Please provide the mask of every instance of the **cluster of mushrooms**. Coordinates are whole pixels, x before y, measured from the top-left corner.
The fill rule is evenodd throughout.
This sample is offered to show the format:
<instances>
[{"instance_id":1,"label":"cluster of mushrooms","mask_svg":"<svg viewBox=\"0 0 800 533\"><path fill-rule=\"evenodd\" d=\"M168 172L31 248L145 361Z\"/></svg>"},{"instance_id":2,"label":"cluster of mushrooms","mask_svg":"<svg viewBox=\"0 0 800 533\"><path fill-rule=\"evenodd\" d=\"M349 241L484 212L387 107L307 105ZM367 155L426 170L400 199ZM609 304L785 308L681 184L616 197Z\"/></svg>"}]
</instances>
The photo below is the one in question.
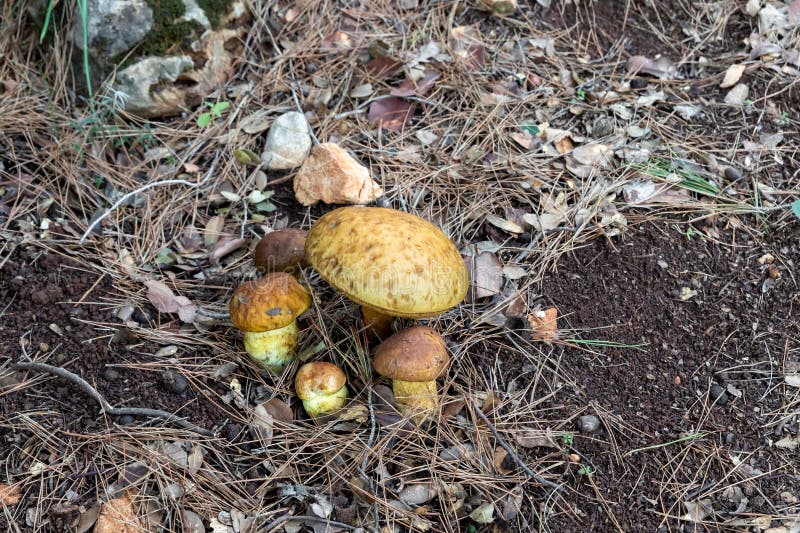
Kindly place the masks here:
<instances>
[{"instance_id":1,"label":"cluster of mushrooms","mask_svg":"<svg viewBox=\"0 0 800 533\"><path fill-rule=\"evenodd\" d=\"M361 306L363 322L371 336L384 340L375 348L373 363L377 373L391 380L396 402L401 412L421 424L438 405L436 380L447 368L449 357L444 338L428 326L416 326L402 330L386 338L393 317L418 319L436 316L459 304L465 296L469 282L466 267L456 247L438 227L416 216L397 210L375 207L343 207L323 215L308 233L295 229L280 230L267 235L257 246L255 262L264 277L243 283L236 289L230 303L230 314L233 325L243 331L245 350L257 363L273 372L280 373L294 359L298 338L297 318L311 307L313 301L308 291L295 276L303 267L311 266L333 287ZM317 361L302 365L295 376L295 389L307 413L313 417L339 409L345 404L348 394L345 373L333 363Z\"/></svg>"}]
</instances>

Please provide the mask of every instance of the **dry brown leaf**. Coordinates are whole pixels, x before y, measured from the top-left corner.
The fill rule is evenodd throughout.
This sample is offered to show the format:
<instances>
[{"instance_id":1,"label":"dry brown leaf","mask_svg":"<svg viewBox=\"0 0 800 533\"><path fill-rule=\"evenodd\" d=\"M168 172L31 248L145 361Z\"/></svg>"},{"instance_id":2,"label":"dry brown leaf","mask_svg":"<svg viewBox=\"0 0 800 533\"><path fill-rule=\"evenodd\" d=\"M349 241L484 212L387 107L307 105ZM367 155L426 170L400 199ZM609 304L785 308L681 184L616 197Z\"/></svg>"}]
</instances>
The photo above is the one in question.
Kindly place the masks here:
<instances>
[{"instance_id":1,"label":"dry brown leaf","mask_svg":"<svg viewBox=\"0 0 800 533\"><path fill-rule=\"evenodd\" d=\"M450 43L452 51L453 57L461 60L465 63L467 67L474 69L482 69L485 64L486 56L485 47L478 29L476 25L454 27L451 31L451 38Z\"/></svg>"},{"instance_id":2,"label":"dry brown leaf","mask_svg":"<svg viewBox=\"0 0 800 533\"><path fill-rule=\"evenodd\" d=\"M558 311L556 307L552 307L544 310L536 311L530 314L528 318L532 330L531 335L533 340L545 341L548 342L556 339L558 331L557 324Z\"/></svg>"},{"instance_id":3,"label":"dry brown leaf","mask_svg":"<svg viewBox=\"0 0 800 533\"><path fill-rule=\"evenodd\" d=\"M663 56L656 60L652 60L644 56L631 56L627 63L627 69L629 74L645 73L662 79L671 79L676 72L676 68L673 62L669 59Z\"/></svg>"},{"instance_id":4,"label":"dry brown leaf","mask_svg":"<svg viewBox=\"0 0 800 533\"><path fill-rule=\"evenodd\" d=\"M354 44L352 36L345 32L337 30L324 38L320 45L320 50L328 52L335 52L352 49Z\"/></svg>"},{"instance_id":5,"label":"dry brown leaf","mask_svg":"<svg viewBox=\"0 0 800 533\"><path fill-rule=\"evenodd\" d=\"M734 64L727 69L723 80L720 84L720 88L727 88L732 87L738 83L744 73L746 68L744 64Z\"/></svg>"},{"instance_id":6,"label":"dry brown leaf","mask_svg":"<svg viewBox=\"0 0 800 533\"><path fill-rule=\"evenodd\" d=\"M6 483L0 483L0 501L3 505L8 506L13 506L20 502L21 496L19 485L10 485Z\"/></svg>"},{"instance_id":7,"label":"dry brown leaf","mask_svg":"<svg viewBox=\"0 0 800 533\"><path fill-rule=\"evenodd\" d=\"M147 288L147 298L158 311L164 313L173 313L178 311L180 305L171 289L162 282L157 280L147 280L144 283Z\"/></svg>"},{"instance_id":8,"label":"dry brown leaf","mask_svg":"<svg viewBox=\"0 0 800 533\"><path fill-rule=\"evenodd\" d=\"M292 423L294 419L294 415L292 410L286 402L278 398L273 398L262 404L266 410L274 419L284 423Z\"/></svg>"},{"instance_id":9,"label":"dry brown leaf","mask_svg":"<svg viewBox=\"0 0 800 533\"><path fill-rule=\"evenodd\" d=\"M223 235L216 243L208 254L209 262L212 264L217 264L221 258L237 250L243 246L248 242L247 239L239 238L229 235Z\"/></svg>"},{"instance_id":10,"label":"dry brown leaf","mask_svg":"<svg viewBox=\"0 0 800 533\"><path fill-rule=\"evenodd\" d=\"M367 118L369 123L374 126L384 129L396 131L402 131L405 126L412 120L414 113L416 107L414 103L403 98L391 96L373 101L370 105Z\"/></svg>"},{"instance_id":11,"label":"dry brown leaf","mask_svg":"<svg viewBox=\"0 0 800 533\"><path fill-rule=\"evenodd\" d=\"M567 153L573 150L573 144L569 136L564 136L553 142L558 153L563 154Z\"/></svg>"},{"instance_id":12,"label":"dry brown leaf","mask_svg":"<svg viewBox=\"0 0 800 533\"><path fill-rule=\"evenodd\" d=\"M400 86L391 90L389 94L399 97L422 96L428 93L435 83L441 77L441 73L435 70L427 69L422 78L417 80L405 79Z\"/></svg>"},{"instance_id":13,"label":"dry brown leaf","mask_svg":"<svg viewBox=\"0 0 800 533\"><path fill-rule=\"evenodd\" d=\"M708 499L684 502L687 512L683 519L686 520L697 523L701 522L713 512L712 501Z\"/></svg>"},{"instance_id":14,"label":"dry brown leaf","mask_svg":"<svg viewBox=\"0 0 800 533\"><path fill-rule=\"evenodd\" d=\"M404 64L404 62L390 56L383 56L371 60L365 64L365 68L370 75L377 78L382 78L391 76L401 71Z\"/></svg>"},{"instance_id":15,"label":"dry brown leaf","mask_svg":"<svg viewBox=\"0 0 800 533\"><path fill-rule=\"evenodd\" d=\"M520 235L526 231L520 225L516 223L492 214L488 214L486 217L487 222L500 229L509 233Z\"/></svg>"},{"instance_id":16,"label":"dry brown leaf","mask_svg":"<svg viewBox=\"0 0 800 533\"><path fill-rule=\"evenodd\" d=\"M514 434L515 440L519 445L526 448L541 447L555 448L557 447L550 436L541 430L529 429L523 429L518 431Z\"/></svg>"},{"instance_id":17,"label":"dry brown leaf","mask_svg":"<svg viewBox=\"0 0 800 533\"><path fill-rule=\"evenodd\" d=\"M110 500L102 505L99 516L94 529L94 533L137 533L143 530L133 505L133 495L131 491L119 498Z\"/></svg>"},{"instance_id":18,"label":"dry brown leaf","mask_svg":"<svg viewBox=\"0 0 800 533\"><path fill-rule=\"evenodd\" d=\"M507 475L513 472L513 468L509 468L509 466L513 465L513 460L509 461L508 453L505 449L501 447L497 447L494 451L493 456L493 463L497 471L502 474Z\"/></svg>"},{"instance_id":19,"label":"dry brown leaf","mask_svg":"<svg viewBox=\"0 0 800 533\"><path fill-rule=\"evenodd\" d=\"M471 302L493 296L499 293L502 287L503 277L503 273L502 266L499 260L493 253L487 252L483 252L475 256L468 257L465 259L470 276L471 284L467 299Z\"/></svg>"},{"instance_id":20,"label":"dry brown leaf","mask_svg":"<svg viewBox=\"0 0 800 533\"><path fill-rule=\"evenodd\" d=\"M209 249L218 241L223 231L225 221L223 216L218 215L211 218L206 224L203 238L206 249Z\"/></svg>"}]
</instances>

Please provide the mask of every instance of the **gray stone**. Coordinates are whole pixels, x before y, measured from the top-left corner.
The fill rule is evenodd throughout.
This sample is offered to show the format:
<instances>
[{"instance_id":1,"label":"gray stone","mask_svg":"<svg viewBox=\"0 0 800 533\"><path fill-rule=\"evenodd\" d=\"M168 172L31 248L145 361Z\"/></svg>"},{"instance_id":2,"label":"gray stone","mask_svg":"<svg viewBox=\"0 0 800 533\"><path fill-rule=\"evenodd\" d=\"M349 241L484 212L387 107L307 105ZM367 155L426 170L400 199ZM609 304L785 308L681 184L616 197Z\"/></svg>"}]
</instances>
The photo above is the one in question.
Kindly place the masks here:
<instances>
[{"instance_id":1,"label":"gray stone","mask_svg":"<svg viewBox=\"0 0 800 533\"><path fill-rule=\"evenodd\" d=\"M152 27L154 17L153 12L145 0L87 0L87 41L90 54L102 64L114 56L126 51L143 40ZM84 35L80 16L77 13L76 21L71 30L70 35L73 42L82 50L84 46Z\"/></svg>"},{"instance_id":2,"label":"gray stone","mask_svg":"<svg viewBox=\"0 0 800 533\"><path fill-rule=\"evenodd\" d=\"M267 138L264 151L262 155L262 161L267 168L274 170L283 169L291 169L301 165L308 156L312 143L308 124L303 114L295 111L286 113L278 117L271 126Z\"/></svg>"},{"instance_id":3,"label":"gray stone","mask_svg":"<svg viewBox=\"0 0 800 533\"><path fill-rule=\"evenodd\" d=\"M578 424L579 430L583 433L590 433L594 432L599 429L600 425L600 421L598 417L593 415L582 415L578 420Z\"/></svg>"},{"instance_id":4,"label":"gray stone","mask_svg":"<svg viewBox=\"0 0 800 533\"><path fill-rule=\"evenodd\" d=\"M726 405L728 402L728 397L725 391L720 385L716 383L712 383L710 390L710 400L715 401L719 405Z\"/></svg>"},{"instance_id":5,"label":"gray stone","mask_svg":"<svg viewBox=\"0 0 800 533\"><path fill-rule=\"evenodd\" d=\"M153 93L152 88L158 85L172 85L182 73L193 68L193 60L188 56L172 56L170 57L155 57L143 59L119 72L114 83L114 89L125 94L125 110L134 114L141 114L145 116L157 116L164 107L157 95ZM172 105L167 106L172 109Z\"/></svg>"}]
</instances>

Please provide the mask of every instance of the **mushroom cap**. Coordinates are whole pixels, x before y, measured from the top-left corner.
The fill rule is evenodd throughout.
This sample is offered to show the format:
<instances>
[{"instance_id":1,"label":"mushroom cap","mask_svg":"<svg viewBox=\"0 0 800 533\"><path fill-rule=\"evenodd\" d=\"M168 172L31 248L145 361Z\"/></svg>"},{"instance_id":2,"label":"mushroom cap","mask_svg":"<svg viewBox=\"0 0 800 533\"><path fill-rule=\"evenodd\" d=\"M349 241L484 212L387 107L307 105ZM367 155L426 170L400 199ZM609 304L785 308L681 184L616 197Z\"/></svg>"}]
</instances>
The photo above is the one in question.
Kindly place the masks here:
<instances>
[{"instance_id":1,"label":"mushroom cap","mask_svg":"<svg viewBox=\"0 0 800 533\"><path fill-rule=\"evenodd\" d=\"M234 326L245 332L264 332L288 326L311 306L311 298L308 292L294 277L287 273L278 272L268 274L257 280L243 283L237 287L230 302L229 309L231 320Z\"/></svg>"},{"instance_id":2,"label":"mushroom cap","mask_svg":"<svg viewBox=\"0 0 800 533\"><path fill-rule=\"evenodd\" d=\"M343 371L333 363L321 361L315 361L302 365L295 376L295 387L297 395L301 400L308 400L313 399L321 395L333 395L346 385L346 377Z\"/></svg>"},{"instance_id":3,"label":"mushroom cap","mask_svg":"<svg viewBox=\"0 0 800 533\"><path fill-rule=\"evenodd\" d=\"M376 349L374 359L375 370L380 374L391 379L412 382L433 381L445 370L450 359L444 340L438 333L428 326L417 326L402 330L382 342Z\"/></svg>"},{"instance_id":4,"label":"mushroom cap","mask_svg":"<svg viewBox=\"0 0 800 533\"><path fill-rule=\"evenodd\" d=\"M392 316L419 318L438 315L463 301L469 282L465 263L455 246L441 230L429 222L414 215L392 209L373 207L344 207L329 212L321 217L308 233L305 249L307 260L328 283L355 302Z\"/></svg>"},{"instance_id":5,"label":"mushroom cap","mask_svg":"<svg viewBox=\"0 0 800 533\"><path fill-rule=\"evenodd\" d=\"M305 256L304 247L307 231L293 228L288 228L269 233L263 237L256 247L254 261L256 266L263 272L271 272L282 271L291 272L305 264Z\"/></svg>"}]
</instances>

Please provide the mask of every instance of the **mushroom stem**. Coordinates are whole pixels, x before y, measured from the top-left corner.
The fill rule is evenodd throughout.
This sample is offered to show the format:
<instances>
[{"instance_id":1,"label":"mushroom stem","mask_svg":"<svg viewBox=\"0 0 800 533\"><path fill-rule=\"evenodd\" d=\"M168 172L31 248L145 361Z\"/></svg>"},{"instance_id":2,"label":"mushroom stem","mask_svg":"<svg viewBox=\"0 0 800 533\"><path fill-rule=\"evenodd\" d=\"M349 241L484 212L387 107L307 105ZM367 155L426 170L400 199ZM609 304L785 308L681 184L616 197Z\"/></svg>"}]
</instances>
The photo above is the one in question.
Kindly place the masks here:
<instances>
[{"instance_id":1,"label":"mushroom stem","mask_svg":"<svg viewBox=\"0 0 800 533\"><path fill-rule=\"evenodd\" d=\"M305 410L311 417L315 417L321 414L328 413L340 409L345 403L348 397L348 390L346 385L337 391L331 394L320 393L310 398L301 400Z\"/></svg>"},{"instance_id":2,"label":"mushroom stem","mask_svg":"<svg viewBox=\"0 0 800 533\"><path fill-rule=\"evenodd\" d=\"M438 401L436 381L423 381L417 382L405 381L394 379L392 382L394 395L399 408L402 413L411 416L418 426L427 418L432 415L437 406Z\"/></svg>"},{"instance_id":3,"label":"mushroom stem","mask_svg":"<svg viewBox=\"0 0 800 533\"><path fill-rule=\"evenodd\" d=\"M391 325L394 318L374 308L368 306L362 305L361 309L364 326L369 334L379 339L385 338L391 334Z\"/></svg>"},{"instance_id":4,"label":"mushroom stem","mask_svg":"<svg viewBox=\"0 0 800 533\"><path fill-rule=\"evenodd\" d=\"M275 373L280 373L293 359L298 339L298 329L297 322L293 321L288 325L278 329L262 332L244 332L244 349L256 363Z\"/></svg>"}]
</instances>

